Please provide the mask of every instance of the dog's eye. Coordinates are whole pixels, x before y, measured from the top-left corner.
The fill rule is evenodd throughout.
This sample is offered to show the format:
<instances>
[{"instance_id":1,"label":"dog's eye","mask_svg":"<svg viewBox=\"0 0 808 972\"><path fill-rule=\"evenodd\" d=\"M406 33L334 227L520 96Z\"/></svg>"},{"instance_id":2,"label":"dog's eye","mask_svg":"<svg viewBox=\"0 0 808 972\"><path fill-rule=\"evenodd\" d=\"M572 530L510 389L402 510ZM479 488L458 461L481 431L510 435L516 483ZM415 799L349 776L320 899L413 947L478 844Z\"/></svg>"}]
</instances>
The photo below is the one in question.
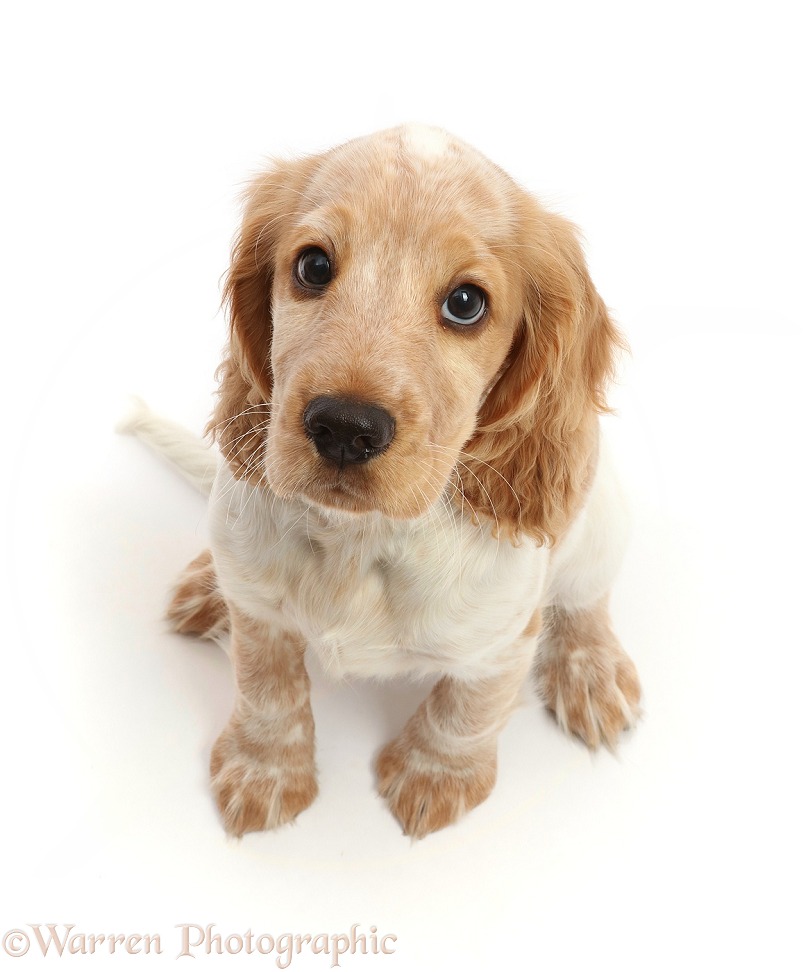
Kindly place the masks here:
<instances>
[{"instance_id":1,"label":"dog's eye","mask_svg":"<svg viewBox=\"0 0 808 972\"><path fill-rule=\"evenodd\" d=\"M331 263L328 256L322 249L313 247L306 250L299 256L296 267L296 276L301 285L309 289L321 289L329 283L332 277Z\"/></svg>"},{"instance_id":2,"label":"dog's eye","mask_svg":"<svg viewBox=\"0 0 808 972\"><path fill-rule=\"evenodd\" d=\"M477 286L470 284L463 284L450 293L442 305L441 312L444 319L448 322L465 326L476 324L483 316L486 310L486 301L484 292Z\"/></svg>"}]
</instances>

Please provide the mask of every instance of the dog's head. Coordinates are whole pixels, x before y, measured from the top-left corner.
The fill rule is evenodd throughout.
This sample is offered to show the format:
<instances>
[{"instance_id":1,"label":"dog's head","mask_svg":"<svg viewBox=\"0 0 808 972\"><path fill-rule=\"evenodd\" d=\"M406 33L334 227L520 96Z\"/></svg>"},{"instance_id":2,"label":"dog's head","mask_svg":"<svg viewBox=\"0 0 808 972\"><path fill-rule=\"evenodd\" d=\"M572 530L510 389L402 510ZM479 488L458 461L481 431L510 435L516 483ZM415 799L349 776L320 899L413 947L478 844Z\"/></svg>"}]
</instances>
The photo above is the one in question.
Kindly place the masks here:
<instances>
[{"instance_id":1,"label":"dog's head","mask_svg":"<svg viewBox=\"0 0 808 972\"><path fill-rule=\"evenodd\" d=\"M276 165L251 185L226 287L231 319L231 345L221 370L221 393L211 427L236 474L264 481L280 497L300 496L319 506L358 514L377 512L395 518L415 518L444 495L514 538L523 533L542 541L556 539L580 500L594 444L594 423L619 338L589 278L574 230L566 221L545 211L505 173L468 146L438 130L405 127L350 142L323 155Z\"/></svg>"}]
</instances>

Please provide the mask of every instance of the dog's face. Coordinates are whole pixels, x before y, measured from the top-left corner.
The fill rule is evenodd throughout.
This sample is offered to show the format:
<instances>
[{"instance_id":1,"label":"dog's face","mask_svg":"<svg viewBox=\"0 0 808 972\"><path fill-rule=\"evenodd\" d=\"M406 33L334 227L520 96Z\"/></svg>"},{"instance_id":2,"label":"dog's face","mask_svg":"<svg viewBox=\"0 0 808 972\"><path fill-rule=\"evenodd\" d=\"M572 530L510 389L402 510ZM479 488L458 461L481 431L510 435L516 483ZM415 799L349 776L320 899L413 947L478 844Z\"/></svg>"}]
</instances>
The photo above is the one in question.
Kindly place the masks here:
<instances>
[{"instance_id":1,"label":"dog's face","mask_svg":"<svg viewBox=\"0 0 808 972\"><path fill-rule=\"evenodd\" d=\"M325 158L306 185L297 212L279 235L275 259L271 364L274 386L266 458L266 479L281 497L300 493L321 505L356 512L378 511L393 517L416 517L444 491L461 449L474 431L480 405L509 351L519 319L518 281L502 250L509 245L508 197L494 169L467 153L459 153L448 140L422 142L388 136L341 148Z\"/></svg>"},{"instance_id":2,"label":"dog's face","mask_svg":"<svg viewBox=\"0 0 808 972\"><path fill-rule=\"evenodd\" d=\"M587 277L572 231L562 220L545 213L499 169L466 145L434 130L403 128L354 141L324 155L277 167L253 184L228 283L233 322L232 357L225 365L222 399L216 418L238 435L219 435L226 453L238 452L241 471L262 477L280 497L301 496L320 506L359 514L374 511L395 518L417 517L443 494L449 484L483 514L515 518L501 483L517 498L519 529L531 531L515 481L533 461L533 480L542 475L533 456L514 456L527 434L540 444L547 420L554 421L553 440L574 439L599 392L615 336ZM557 459L547 458L546 493L559 472ZM563 388L569 399L560 416L554 398ZM508 462L493 441L510 448ZM593 321L600 313L600 342Z\"/></svg>"}]
</instances>

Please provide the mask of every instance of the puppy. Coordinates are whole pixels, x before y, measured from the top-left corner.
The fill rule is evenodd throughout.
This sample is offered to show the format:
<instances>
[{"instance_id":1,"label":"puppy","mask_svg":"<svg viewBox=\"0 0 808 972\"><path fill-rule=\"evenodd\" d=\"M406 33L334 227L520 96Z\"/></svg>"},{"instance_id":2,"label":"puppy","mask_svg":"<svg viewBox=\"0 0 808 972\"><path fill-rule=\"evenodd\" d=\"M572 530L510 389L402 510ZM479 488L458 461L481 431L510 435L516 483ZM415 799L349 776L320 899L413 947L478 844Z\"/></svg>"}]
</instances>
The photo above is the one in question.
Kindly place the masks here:
<instances>
[{"instance_id":1,"label":"puppy","mask_svg":"<svg viewBox=\"0 0 808 972\"><path fill-rule=\"evenodd\" d=\"M637 717L640 690L635 669L612 632L606 603L624 546L625 514L614 477L599 441L598 417L620 338L590 279L574 228L546 210L489 160L443 131L408 126L361 138L317 156L276 164L251 185L225 288L231 326L211 431L223 456L209 502L211 546L186 569L175 590L168 615L177 631L212 637L229 630L237 690L234 712L211 752L211 784L225 827L233 835L281 826L310 805L317 795L314 728L304 656L307 647L333 675L439 675L430 695L376 760L379 791L407 834L419 838L454 821L488 797L496 780L497 738L531 669L541 698L564 728L592 746L612 746Z\"/></svg>"}]
</instances>

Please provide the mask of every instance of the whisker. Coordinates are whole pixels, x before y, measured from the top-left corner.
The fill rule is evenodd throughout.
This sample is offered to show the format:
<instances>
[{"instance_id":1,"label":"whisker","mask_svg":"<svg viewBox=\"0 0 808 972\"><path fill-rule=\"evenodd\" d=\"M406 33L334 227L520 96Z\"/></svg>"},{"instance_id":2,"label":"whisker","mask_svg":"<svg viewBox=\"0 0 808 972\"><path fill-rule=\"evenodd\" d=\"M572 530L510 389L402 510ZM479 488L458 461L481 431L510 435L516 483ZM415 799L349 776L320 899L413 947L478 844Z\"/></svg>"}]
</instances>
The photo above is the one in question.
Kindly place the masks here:
<instances>
[{"instance_id":1,"label":"whisker","mask_svg":"<svg viewBox=\"0 0 808 972\"><path fill-rule=\"evenodd\" d=\"M494 504L489 494L481 480L466 463L457 458L457 464L463 467L476 481L485 495L492 512L496 528L495 534L498 547L499 543L499 518ZM432 448L443 448L441 447L436 447L433 443Z\"/></svg>"},{"instance_id":2,"label":"whisker","mask_svg":"<svg viewBox=\"0 0 808 972\"><path fill-rule=\"evenodd\" d=\"M510 490L516 501L518 509L518 519L521 523L522 515L522 505L519 496L508 479L498 470L492 465L480 459L471 453L459 449L457 456L464 456L477 463L489 469L502 480L502 481ZM429 443L431 448L439 450L455 455L454 450L433 443ZM471 474L475 476L482 489L482 484L479 479L473 472L467 463L463 462L458 458L457 462Z\"/></svg>"}]
</instances>

